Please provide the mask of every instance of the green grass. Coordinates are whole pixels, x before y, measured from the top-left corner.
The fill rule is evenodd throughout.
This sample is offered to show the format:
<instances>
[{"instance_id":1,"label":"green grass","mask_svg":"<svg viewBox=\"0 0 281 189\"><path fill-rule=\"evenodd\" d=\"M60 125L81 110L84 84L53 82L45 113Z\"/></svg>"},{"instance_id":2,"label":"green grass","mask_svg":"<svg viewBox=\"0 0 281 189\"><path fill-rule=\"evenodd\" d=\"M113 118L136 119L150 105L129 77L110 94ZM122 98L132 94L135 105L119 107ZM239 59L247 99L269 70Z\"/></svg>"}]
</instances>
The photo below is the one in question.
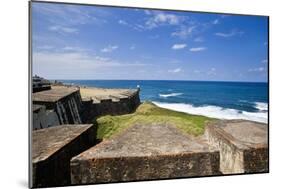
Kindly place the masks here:
<instances>
[{"instance_id":1,"label":"green grass","mask_svg":"<svg viewBox=\"0 0 281 189\"><path fill-rule=\"evenodd\" d=\"M104 116L97 119L98 127L98 132L97 139L105 139L109 138L115 134L119 133L131 126L135 124L170 124L175 126L181 130L186 133L194 136L198 136L204 133L205 124L209 121L214 120L207 117L187 114L185 113L174 111L158 107L150 102L143 102L137 109L135 113L125 115L117 116Z\"/></svg>"}]
</instances>

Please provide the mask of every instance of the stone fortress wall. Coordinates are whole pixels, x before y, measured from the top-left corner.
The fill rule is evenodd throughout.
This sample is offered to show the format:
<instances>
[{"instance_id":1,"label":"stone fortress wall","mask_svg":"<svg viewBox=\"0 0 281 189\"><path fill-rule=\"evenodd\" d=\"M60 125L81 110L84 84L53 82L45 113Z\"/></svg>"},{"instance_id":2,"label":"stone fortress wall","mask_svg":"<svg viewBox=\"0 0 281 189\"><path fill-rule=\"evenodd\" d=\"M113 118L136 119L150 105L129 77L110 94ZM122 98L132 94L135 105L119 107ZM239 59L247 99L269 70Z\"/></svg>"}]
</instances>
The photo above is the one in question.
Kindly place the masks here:
<instances>
[{"instance_id":1,"label":"stone fortress wall","mask_svg":"<svg viewBox=\"0 0 281 189\"><path fill-rule=\"evenodd\" d=\"M89 97L82 99L79 87L61 85L45 86L42 89L36 85L36 90L33 90L32 99L33 104L32 108L33 112L32 152L32 187L39 187L71 185L70 164L71 158L88 149L96 144L96 132L97 126L92 124L93 120L99 116L108 115L119 115L131 113L137 108L140 103L139 94L139 89L135 90L114 90L110 89L109 93L100 93L105 89L95 89L93 94Z\"/></svg>"},{"instance_id":2,"label":"stone fortress wall","mask_svg":"<svg viewBox=\"0 0 281 189\"><path fill-rule=\"evenodd\" d=\"M71 181L70 178L70 159L74 156L79 154L91 147L95 144L96 127L91 124L73 124L71 125L63 125L42 129L37 130L32 132L32 181L33 187L45 187L60 186L69 185Z\"/></svg>"},{"instance_id":3,"label":"stone fortress wall","mask_svg":"<svg viewBox=\"0 0 281 189\"><path fill-rule=\"evenodd\" d=\"M100 90L110 90L105 93L109 93L109 94L103 95L94 95L91 97L87 97L82 100L84 109L83 113L83 117L85 122L91 122L93 118L94 118L105 115L121 115L130 113L134 112L137 107L139 106L140 102L139 93L140 89L134 90L122 90L117 94L113 94L115 95L110 94L115 89L94 89L93 92L95 92L99 93ZM86 89L81 89L82 91Z\"/></svg>"},{"instance_id":4,"label":"stone fortress wall","mask_svg":"<svg viewBox=\"0 0 281 189\"><path fill-rule=\"evenodd\" d=\"M207 138L209 144L214 147L220 151L220 170L225 174L245 173L268 172L269 169L268 164L268 125L250 121L240 120L232 120L230 121L219 121L215 123L210 124L206 127L205 134Z\"/></svg>"},{"instance_id":5,"label":"stone fortress wall","mask_svg":"<svg viewBox=\"0 0 281 189\"><path fill-rule=\"evenodd\" d=\"M33 93L32 99L33 101L33 129L40 129L58 125L67 124L78 124L82 123L81 117L80 113L82 109L82 103L80 94L78 89L74 88L60 87L53 87L49 90L41 91L42 92Z\"/></svg>"},{"instance_id":6,"label":"stone fortress wall","mask_svg":"<svg viewBox=\"0 0 281 189\"><path fill-rule=\"evenodd\" d=\"M69 86L51 86L50 90L43 90L32 94L33 104L32 160L32 187L38 187L59 186L75 184L145 180L167 178L175 178L199 176L229 174L268 172L268 125L249 121L241 120L226 121L224 120L213 122L207 125L204 136L200 139L183 135L170 125L137 125L132 127L125 132L116 136L110 140L103 141L97 145L96 137L97 125L90 124L96 117L106 115L121 115L134 112L140 103L139 90L84 88Z\"/></svg>"},{"instance_id":7,"label":"stone fortress wall","mask_svg":"<svg viewBox=\"0 0 281 189\"><path fill-rule=\"evenodd\" d=\"M58 114L53 110L48 110L47 111L46 106L42 105L38 105L34 104L33 107L33 130L41 129L56 125L60 125L59 118L58 119Z\"/></svg>"},{"instance_id":8,"label":"stone fortress wall","mask_svg":"<svg viewBox=\"0 0 281 189\"><path fill-rule=\"evenodd\" d=\"M149 180L200 176L215 175L219 175L219 151L215 149L209 149L207 144L199 141L191 137L184 134L176 128L171 125L156 125L158 124L145 125L137 124L127 129L122 134L100 143L71 159L71 184L99 183L144 180Z\"/></svg>"},{"instance_id":9,"label":"stone fortress wall","mask_svg":"<svg viewBox=\"0 0 281 189\"><path fill-rule=\"evenodd\" d=\"M137 108L140 103L139 94L139 90L125 90L121 91L118 95L112 96L107 95L103 96L98 96L89 97L82 99L81 96L79 87L56 86L52 86L50 90L46 90L38 92L32 94L33 106L33 130L39 129L65 124L72 124L91 123L96 117L106 115L119 115L131 113Z\"/></svg>"}]
</instances>

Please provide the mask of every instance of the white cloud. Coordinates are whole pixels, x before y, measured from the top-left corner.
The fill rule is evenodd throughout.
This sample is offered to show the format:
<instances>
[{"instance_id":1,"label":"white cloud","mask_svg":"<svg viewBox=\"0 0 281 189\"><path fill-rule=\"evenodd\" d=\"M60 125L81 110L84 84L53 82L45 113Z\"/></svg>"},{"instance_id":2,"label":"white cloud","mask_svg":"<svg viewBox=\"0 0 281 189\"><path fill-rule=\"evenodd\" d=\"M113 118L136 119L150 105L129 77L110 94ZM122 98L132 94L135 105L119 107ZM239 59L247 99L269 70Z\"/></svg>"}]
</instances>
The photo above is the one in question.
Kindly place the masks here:
<instances>
[{"instance_id":1,"label":"white cloud","mask_svg":"<svg viewBox=\"0 0 281 189\"><path fill-rule=\"evenodd\" d=\"M210 75L217 75L216 70L216 68L211 68L208 72L207 70L207 74Z\"/></svg>"},{"instance_id":2,"label":"white cloud","mask_svg":"<svg viewBox=\"0 0 281 189\"><path fill-rule=\"evenodd\" d=\"M219 19L216 19L212 22L214 25L219 24Z\"/></svg>"},{"instance_id":3,"label":"white cloud","mask_svg":"<svg viewBox=\"0 0 281 189\"><path fill-rule=\"evenodd\" d=\"M185 44L174 44L172 47L172 49L177 50L186 48L188 46Z\"/></svg>"},{"instance_id":4,"label":"white cloud","mask_svg":"<svg viewBox=\"0 0 281 189\"><path fill-rule=\"evenodd\" d=\"M193 72L197 74L200 74L202 72L199 70L194 70Z\"/></svg>"},{"instance_id":5,"label":"white cloud","mask_svg":"<svg viewBox=\"0 0 281 189\"><path fill-rule=\"evenodd\" d=\"M265 68L263 67L260 67L256 68L252 68L247 71L249 72L261 72L265 71Z\"/></svg>"},{"instance_id":6,"label":"white cloud","mask_svg":"<svg viewBox=\"0 0 281 189\"><path fill-rule=\"evenodd\" d=\"M95 56L94 59L98 61L105 62L107 62L111 60L110 58L106 57Z\"/></svg>"},{"instance_id":7,"label":"white cloud","mask_svg":"<svg viewBox=\"0 0 281 189\"><path fill-rule=\"evenodd\" d=\"M158 39L160 36L156 34L156 35L149 36L150 39Z\"/></svg>"},{"instance_id":8,"label":"white cloud","mask_svg":"<svg viewBox=\"0 0 281 189\"><path fill-rule=\"evenodd\" d=\"M82 77L85 75L91 76L94 73L100 73L101 70L105 72L109 70L111 71L116 68L120 68L120 70L127 68L137 69L140 67L146 67L150 65L136 62L132 63L120 62L116 60L113 60L107 57L103 57L85 53L83 52L34 52L32 57L33 59L33 73L40 74L38 75L46 76L49 78L73 78L78 77L76 78Z\"/></svg>"},{"instance_id":9,"label":"white cloud","mask_svg":"<svg viewBox=\"0 0 281 189\"><path fill-rule=\"evenodd\" d=\"M194 39L194 42L204 42L204 38L202 37L198 37Z\"/></svg>"},{"instance_id":10,"label":"white cloud","mask_svg":"<svg viewBox=\"0 0 281 189\"><path fill-rule=\"evenodd\" d=\"M240 35L244 34L244 32L235 30L230 31L232 32L227 33L219 32L215 33L216 36L222 37L226 38L238 35Z\"/></svg>"},{"instance_id":11,"label":"white cloud","mask_svg":"<svg viewBox=\"0 0 281 189\"><path fill-rule=\"evenodd\" d=\"M134 50L136 48L135 45L131 45L130 48L130 50Z\"/></svg>"},{"instance_id":12,"label":"white cloud","mask_svg":"<svg viewBox=\"0 0 281 189\"><path fill-rule=\"evenodd\" d=\"M151 11L149 10L144 10L144 13L147 15L151 15Z\"/></svg>"},{"instance_id":13,"label":"white cloud","mask_svg":"<svg viewBox=\"0 0 281 189\"><path fill-rule=\"evenodd\" d=\"M165 13L162 11L158 11L144 10L145 15L144 22L145 23L130 23L123 20L119 20L118 23L124 25L126 25L131 28L138 31L142 31L149 30L162 26L173 25L173 26L180 25L187 17L182 16L178 16L174 14Z\"/></svg>"},{"instance_id":14,"label":"white cloud","mask_svg":"<svg viewBox=\"0 0 281 189\"><path fill-rule=\"evenodd\" d=\"M180 22L184 19L181 17L177 16L173 14L169 14L157 11L153 11L153 16L150 17L145 23L146 28L148 29L152 29L162 25L176 25L180 24Z\"/></svg>"},{"instance_id":15,"label":"white cloud","mask_svg":"<svg viewBox=\"0 0 281 189\"><path fill-rule=\"evenodd\" d=\"M203 51L207 49L206 47L196 47L188 49L192 52L196 52Z\"/></svg>"},{"instance_id":16,"label":"white cloud","mask_svg":"<svg viewBox=\"0 0 281 189\"><path fill-rule=\"evenodd\" d=\"M135 30L139 31L143 31L146 30L146 27L140 24L134 24L136 25L131 25L129 26Z\"/></svg>"},{"instance_id":17,"label":"white cloud","mask_svg":"<svg viewBox=\"0 0 281 189\"><path fill-rule=\"evenodd\" d=\"M260 62L264 63L268 63L268 61L269 60L265 59Z\"/></svg>"},{"instance_id":18,"label":"white cloud","mask_svg":"<svg viewBox=\"0 0 281 189\"><path fill-rule=\"evenodd\" d=\"M124 20L120 20L117 22L121 25L123 25L138 31L142 31L146 29L143 25L138 24L130 23Z\"/></svg>"},{"instance_id":19,"label":"white cloud","mask_svg":"<svg viewBox=\"0 0 281 189\"><path fill-rule=\"evenodd\" d=\"M78 33L78 29L69 27L58 26L58 25L56 26L52 26L48 28L51 32L52 31L60 33Z\"/></svg>"},{"instance_id":20,"label":"white cloud","mask_svg":"<svg viewBox=\"0 0 281 189\"><path fill-rule=\"evenodd\" d=\"M71 5L60 5L60 6L53 4L40 4L32 6L33 10L34 11L44 15L47 19L48 17L48 22L52 23L53 25L57 25L70 26L86 24L96 22L94 23L98 23L104 21L100 18L97 18L96 15L98 11L89 11L84 9L79 6Z\"/></svg>"},{"instance_id":21,"label":"white cloud","mask_svg":"<svg viewBox=\"0 0 281 189\"><path fill-rule=\"evenodd\" d=\"M66 51L77 52L85 52L89 50L87 49L75 46L66 46L62 48L62 51Z\"/></svg>"},{"instance_id":22,"label":"white cloud","mask_svg":"<svg viewBox=\"0 0 281 189\"><path fill-rule=\"evenodd\" d=\"M184 71L180 68L174 68L176 69L168 70L169 73L178 73Z\"/></svg>"},{"instance_id":23,"label":"white cloud","mask_svg":"<svg viewBox=\"0 0 281 189\"><path fill-rule=\"evenodd\" d=\"M44 50L49 50L55 48L53 46L47 45L42 45L44 46L40 46L36 47L37 49Z\"/></svg>"},{"instance_id":24,"label":"white cloud","mask_svg":"<svg viewBox=\"0 0 281 189\"><path fill-rule=\"evenodd\" d=\"M181 26L179 30L175 32L172 33L171 36L177 36L175 37L185 38L189 36L195 31L196 27L197 26L192 26L188 27L184 26Z\"/></svg>"},{"instance_id":25,"label":"white cloud","mask_svg":"<svg viewBox=\"0 0 281 189\"><path fill-rule=\"evenodd\" d=\"M182 62L179 60L175 59L171 59L169 62L173 64L176 64Z\"/></svg>"},{"instance_id":26,"label":"white cloud","mask_svg":"<svg viewBox=\"0 0 281 189\"><path fill-rule=\"evenodd\" d=\"M122 25L128 25L128 23L127 22L123 20L119 20L118 23Z\"/></svg>"},{"instance_id":27,"label":"white cloud","mask_svg":"<svg viewBox=\"0 0 281 189\"><path fill-rule=\"evenodd\" d=\"M117 45L110 45L106 47L102 49L101 48L101 52L108 53L106 52L111 52L119 48L118 47Z\"/></svg>"}]
</instances>

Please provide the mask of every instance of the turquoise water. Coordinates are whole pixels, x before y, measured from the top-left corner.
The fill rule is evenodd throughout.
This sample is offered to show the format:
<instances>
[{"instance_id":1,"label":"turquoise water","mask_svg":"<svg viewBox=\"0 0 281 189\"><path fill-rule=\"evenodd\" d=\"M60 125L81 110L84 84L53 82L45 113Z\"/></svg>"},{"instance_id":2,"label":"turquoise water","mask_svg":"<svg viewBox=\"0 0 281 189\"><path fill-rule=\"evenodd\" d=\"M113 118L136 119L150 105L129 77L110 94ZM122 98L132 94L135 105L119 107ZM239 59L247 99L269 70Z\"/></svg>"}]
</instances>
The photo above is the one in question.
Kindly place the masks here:
<instances>
[{"instance_id":1,"label":"turquoise water","mask_svg":"<svg viewBox=\"0 0 281 189\"><path fill-rule=\"evenodd\" d=\"M244 119L267 123L268 111L268 83L226 82L188 81L171 81L127 80L63 80L62 82L70 84L77 84L92 87L90 86L109 88L135 88L140 85L141 91L140 96L142 101L149 100L161 107L189 113L217 118L228 119Z\"/></svg>"}]
</instances>

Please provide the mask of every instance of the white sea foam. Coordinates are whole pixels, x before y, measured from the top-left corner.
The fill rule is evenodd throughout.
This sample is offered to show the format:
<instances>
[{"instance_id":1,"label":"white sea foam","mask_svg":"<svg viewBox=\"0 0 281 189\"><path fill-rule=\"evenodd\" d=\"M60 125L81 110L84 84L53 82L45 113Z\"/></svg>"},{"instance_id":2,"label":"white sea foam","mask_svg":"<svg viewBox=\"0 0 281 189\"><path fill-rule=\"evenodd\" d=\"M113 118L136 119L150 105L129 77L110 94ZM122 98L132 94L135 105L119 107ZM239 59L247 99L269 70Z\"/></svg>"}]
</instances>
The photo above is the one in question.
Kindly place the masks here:
<instances>
[{"instance_id":1,"label":"white sea foam","mask_svg":"<svg viewBox=\"0 0 281 189\"><path fill-rule=\"evenodd\" d=\"M197 115L201 115L213 118L224 119L241 119L255 121L265 123L267 123L267 112L253 112L241 111L234 109L224 108L216 106L213 106L209 105L196 107L190 104L178 103L172 103L152 102L155 104L160 107L173 110L192 114Z\"/></svg>"},{"instance_id":2,"label":"white sea foam","mask_svg":"<svg viewBox=\"0 0 281 189\"><path fill-rule=\"evenodd\" d=\"M267 103L259 102L254 103L256 104L256 108L260 110L261 111L268 111L268 104Z\"/></svg>"},{"instance_id":3,"label":"white sea foam","mask_svg":"<svg viewBox=\"0 0 281 189\"><path fill-rule=\"evenodd\" d=\"M159 94L160 97L164 97L164 98L176 96L182 95L184 93L171 93L167 94Z\"/></svg>"}]
</instances>

